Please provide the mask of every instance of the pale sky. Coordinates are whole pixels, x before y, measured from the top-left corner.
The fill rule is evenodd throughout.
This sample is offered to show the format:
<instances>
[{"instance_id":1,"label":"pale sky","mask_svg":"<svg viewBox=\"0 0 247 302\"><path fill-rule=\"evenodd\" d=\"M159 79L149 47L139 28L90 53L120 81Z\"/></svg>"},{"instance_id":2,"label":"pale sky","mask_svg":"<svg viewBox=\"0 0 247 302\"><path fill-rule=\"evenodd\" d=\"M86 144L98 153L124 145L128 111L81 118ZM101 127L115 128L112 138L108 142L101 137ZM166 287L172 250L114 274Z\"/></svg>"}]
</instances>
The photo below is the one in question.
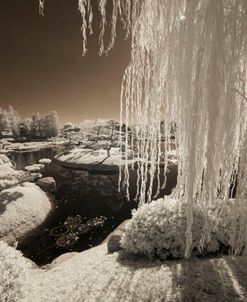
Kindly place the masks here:
<instances>
[{"instance_id":1,"label":"pale sky","mask_svg":"<svg viewBox=\"0 0 247 302\"><path fill-rule=\"evenodd\" d=\"M0 107L6 107L11 104L19 112L22 117L28 117L34 112L46 113L51 110L56 110L60 116L61 122L71 121L76 123L84 119L99 118L119 118L119 99L122 76L130 58L130 48L129 41L124 40L124 36L119 24L119 34L114 50L110 52L108 56L99 57L98 53L98 32L99 18L96 7L94 13L96 17L94 26L95 34L89 40L89 51L85 57L81 57L82 39L80 30L81 24L81 17L77 8L78 0L72 0L46 1L45 17L38 15L38 0L0 0Z\"/></svg>"}]
</instances>

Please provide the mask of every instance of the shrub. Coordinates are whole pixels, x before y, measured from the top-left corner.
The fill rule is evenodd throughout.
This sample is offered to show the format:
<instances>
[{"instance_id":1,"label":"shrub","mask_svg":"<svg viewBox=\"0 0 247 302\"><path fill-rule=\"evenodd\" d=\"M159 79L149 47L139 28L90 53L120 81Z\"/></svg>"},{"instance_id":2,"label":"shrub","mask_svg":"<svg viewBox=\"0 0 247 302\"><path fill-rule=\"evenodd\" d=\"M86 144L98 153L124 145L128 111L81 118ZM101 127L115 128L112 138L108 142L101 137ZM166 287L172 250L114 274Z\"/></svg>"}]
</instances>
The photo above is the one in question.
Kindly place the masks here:
<instances>
[{"instance_id":1,"label":"shrub","mask_svg":"<svg viewBox=\"0 0 247 302\"><path fill-rule=\"evenodd\" d=\"M1 302L19 301L23 298L22 293L22 289L26 280L29 269L31 265L22 255L21 253L14 248L9 246L1 240L0 243L0 292Z\"/></svg>"},{"instance_id":2,"label":"shrub","mask_svg":"<svg viewBox=\"0 0 247 302\"><path fill-rule=\"evenodd\" d=\"M137 210L133 212L133 216L129 223L126 226L125 232L122 237L121 242L122 248L129 253L146 255L150 258L158 258L163 260L168 259L179 259L184 257L186 244L186 239L185 234L187 225L186 214L186 206L171 198L166 198L164 199L160 199L144 205ZM193 242L191 249L193 255L203 256L210 253L214 253L220 250L222 247L218 234L218 227L212 220L208 221L210 228L210 240L206 240L202 248L201 242L202 234L204 234L205 228L204 228L206 219L203 213L199 208L195 208L193 214L193 224L192 228ZM226 244L226 234L221 232L222 243Z\"/></svg>"},{"instance_id":3,"label":"shrub","mask_svg":"<svg viewBox=\"0 0 247 302\"><path fill-rule=\"evenodd\" d=\"M245 252L245 241L241 236L241 232L240 230L243 226L246 231L245 223L243 225L243 212L241 212L246 210L239 206L238 200L234 199L228 199L224 200L218 200L216 204L210 208L209 213L210 217L212 221L213 225L215 225L217 229L214 235L219 244L225 249L225 246L229 250L231 247L231 252L240 255Z\"/></svg>"}]
</instances>

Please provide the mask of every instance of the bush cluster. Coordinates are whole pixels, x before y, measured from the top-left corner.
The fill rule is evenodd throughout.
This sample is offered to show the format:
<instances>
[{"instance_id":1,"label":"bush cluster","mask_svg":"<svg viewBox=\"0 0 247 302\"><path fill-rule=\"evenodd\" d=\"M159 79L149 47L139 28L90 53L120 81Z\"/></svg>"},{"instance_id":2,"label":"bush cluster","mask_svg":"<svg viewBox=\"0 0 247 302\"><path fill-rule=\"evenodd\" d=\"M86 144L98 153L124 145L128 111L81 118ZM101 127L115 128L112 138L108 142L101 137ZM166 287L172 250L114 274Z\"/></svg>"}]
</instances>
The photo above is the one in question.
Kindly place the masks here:
<instances>
[{"instance_id":1,"label":"bush cluster","mask_svg":"<svg viewBox=\"0 0 247 302\"><path fill-rule=\"evenodd\" d=\"M186 245L186 229L187 225L186 212L186 205L178 203L178 200L166 197L165 199L160 199L144 205L137 210L133 212L133 217L127 225L121 240L121 245L128 253L145 255L152 259L157 258L164 260L167 259L180 259L184 257ZM211 217L206 220L204 213L200 208L195 207L193 211L193 223L192 227L193 243L191 247L191 255L203 256L221 251L223 247L228 249L229 239L229 231L227 223L222 224L216 223L216 216L218 220L223 215L216 215ZM223 214L229 212L229 207ZM216 210L211 211L215 213Z\"/></svg>"}]
</instances>

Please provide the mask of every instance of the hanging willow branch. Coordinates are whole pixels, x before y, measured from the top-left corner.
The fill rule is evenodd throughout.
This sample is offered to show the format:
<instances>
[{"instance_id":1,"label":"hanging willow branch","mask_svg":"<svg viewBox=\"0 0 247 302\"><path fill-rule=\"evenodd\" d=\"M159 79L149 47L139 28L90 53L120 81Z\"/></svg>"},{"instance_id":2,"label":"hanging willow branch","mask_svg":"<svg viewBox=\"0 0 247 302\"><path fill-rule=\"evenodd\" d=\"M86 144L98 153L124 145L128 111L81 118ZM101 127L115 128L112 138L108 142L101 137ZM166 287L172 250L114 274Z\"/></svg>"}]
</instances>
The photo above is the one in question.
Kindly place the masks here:
<instances>
[{"instance_id":1,"label":"hanging willow branch","mask_svg":"<svg viewBox=\"0 0 247 302\"><path fill-rule=\"evenodd\" d=\"M44 1L46 0L39 0L39 13L42 15L44 15Z\"/></svg>"},{"instance_id":2,"label":"hanging willow branch","mask_svg":"<svg viewBox=\"0 0 247 302\"><path fill-rule=\"evenodd\" d=\"M223 200L229 198L230 184L239 180L235 208L232 214L232 251L239 254L247 245L247 224L246 181L247 177L246 140L247 111L246 94L247 44L247 0L241 0L151 0L98 0L98 7L101 15L100 50L100 54L106 53L113 47L116 36L117 19L121 20L127 33L131 38L131 60L123 76L121 99L121 123L134 126L131 140L127 129L124 142L119 142L124 149L125 163L124 173L120 173L120 178L128 189L129 181L128 153L134 149L138 164L137 196L141 204L152 200L153 184L156 179L159 185L160 164L164 164L164 176L168 167L168 157L170 145L170 131L171 123L176 123L178 129L176 139L179 160L178 169L178 183L175 194L187 205L186 257L189 257L192 242L193 208L198 205L208 217L211 208L216 205L219 199ZM83 53L86 53L87 35L92 33L93 14L90 0L79 0L79 8L82 18ZM210 242L210 225L206 222L201 238L202 248ZM111 24L111 38L109 44L105 47L104 38L107 21ZM106 4L111 1L113 7L111 16L106 16ZM40 8L43 13L44 1L40 0ZM164 139L162 141L161 122L163 126Z\"/></svg>"}]
</instances>

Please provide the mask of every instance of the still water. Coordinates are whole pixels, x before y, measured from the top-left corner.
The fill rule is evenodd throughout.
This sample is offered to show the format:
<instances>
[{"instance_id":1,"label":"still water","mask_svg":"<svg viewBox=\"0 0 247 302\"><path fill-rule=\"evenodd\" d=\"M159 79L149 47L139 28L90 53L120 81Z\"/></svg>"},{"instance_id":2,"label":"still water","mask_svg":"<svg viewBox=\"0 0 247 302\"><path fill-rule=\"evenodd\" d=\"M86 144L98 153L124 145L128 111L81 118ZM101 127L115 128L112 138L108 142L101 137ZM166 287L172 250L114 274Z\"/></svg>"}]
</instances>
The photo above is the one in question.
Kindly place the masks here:
<instances>
[{"instance_id":1,"label":"still water","mask_svg":"<svg viewBox=\"0 0 247 302\"><path fill-rule=\"evenodd\" d=\"M15 162L17 171L18 170L22 170L27 166L37 163L40 159L45 158L53 159L56 154L63 152L66 148L67 147L58 145L53 147L43 148L38 150L32 151L15 151L10 153L9 158L13 161Z\"/></svg>"},{"instance_id":2,"label":"still water","mask_svg":"<svg viewBox=\"0 0 247 302\"><path fill-rule=\"evenodd\" d=\"M55 192L49 194L53 204L53 208L49 216L43 224L38 228L37 232L26 241L18 246L25 256L31 259L36 263L41 266L49 263L60 255L68 252L75 251L79 252L99 244L123 221L131 217L131 211L138 206L134 200L135 192L136 176L134 171L130 176L130 201L127 200L124 192L118 192L118 172L104 174L98 172L91 174L86 171L79 171L61 167L53 162L43 172L43 176L51 176L56 180L57 188ZM93 229L86 233L79 236L79 240L74 244L68 247L58 247L56 244L56 239L49 234L54 227L61 226L69 216L75 216L80 215L84 224L90 219L100 216L105 216L106 220L103 226ZM33 152L16 152L10 156L12 160L16 162L17 168L21 169L27 165L36 164L40 158L53 158L58 152L64 151L59 148L55 149L48 148ZM176 184L177 170L177 166L171 166L170 170L167 175L167 184L165 189L161 194L169 195Z\"/></svg>"}]
</instances>

